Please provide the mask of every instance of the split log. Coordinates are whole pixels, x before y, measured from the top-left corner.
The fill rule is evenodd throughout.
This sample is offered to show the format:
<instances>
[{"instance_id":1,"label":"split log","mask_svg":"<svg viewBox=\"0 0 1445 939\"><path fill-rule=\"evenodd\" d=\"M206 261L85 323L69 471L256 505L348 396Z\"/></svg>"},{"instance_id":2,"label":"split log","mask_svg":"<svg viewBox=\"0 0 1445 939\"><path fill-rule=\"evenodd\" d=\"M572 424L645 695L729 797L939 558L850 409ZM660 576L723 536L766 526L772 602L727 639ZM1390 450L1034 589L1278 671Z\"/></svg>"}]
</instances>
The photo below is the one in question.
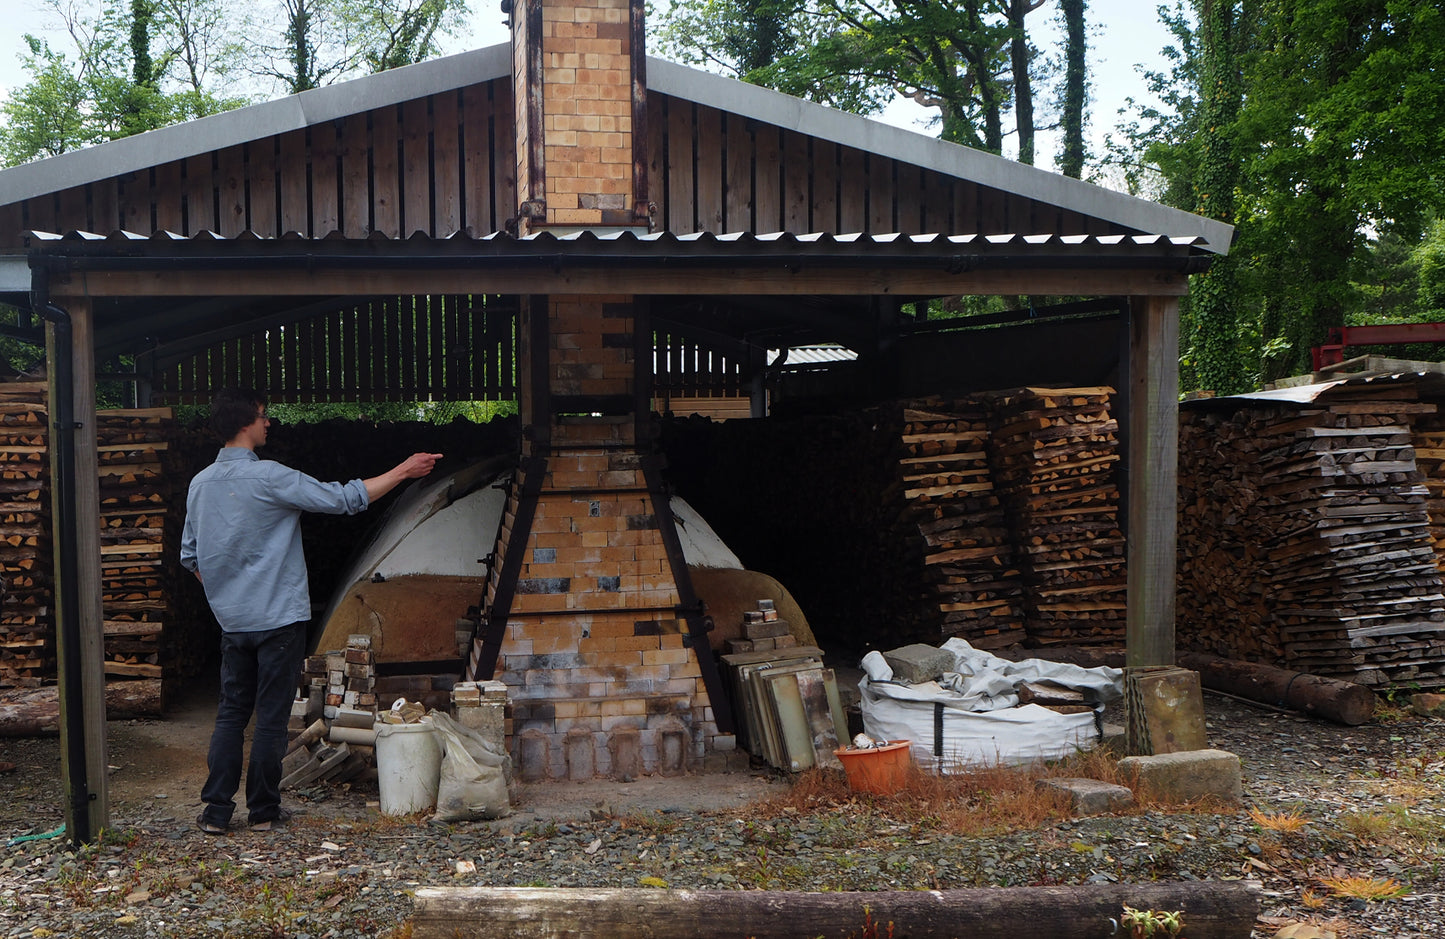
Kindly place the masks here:
<instances>
[{"instance_id":1,"label":"split log","mask_svg":"<svg viewBox=\"0 0 1445 939\"><path fill-rule=\"evenodd\" d=\"M1369 688L1356 683L1248 662L1226 659L1202 653L1183 653L1178 656L1178 665L1199 672L1204 687L1260 702L1289 708L1349 726L1358 726L1369 721L1374 713L1375 695Z\"/></svg>"},{"instance_id":2,"label":"split log","mask_svg":"<svg viewBox=\"0 0 1445 939\"><path fill-rule=\"evenodd\" d=\"M415 939L464 939L470 937L609 939L660 937L676 939L716 939L747 936L756 939L807 939L868 934L870 922L881 933L906 935L914 939L1013 939L1020 936L1046 936L1052 939L1104 939L1118 935L1117 920L1125 904L1137 909L1180 910L1189 939L1249 939L1261 904L1259 887L1235 881L909 891L807 893L773 891L552 888L421 888L416 891L412 922Z\"/></svg>"}]
</instances>

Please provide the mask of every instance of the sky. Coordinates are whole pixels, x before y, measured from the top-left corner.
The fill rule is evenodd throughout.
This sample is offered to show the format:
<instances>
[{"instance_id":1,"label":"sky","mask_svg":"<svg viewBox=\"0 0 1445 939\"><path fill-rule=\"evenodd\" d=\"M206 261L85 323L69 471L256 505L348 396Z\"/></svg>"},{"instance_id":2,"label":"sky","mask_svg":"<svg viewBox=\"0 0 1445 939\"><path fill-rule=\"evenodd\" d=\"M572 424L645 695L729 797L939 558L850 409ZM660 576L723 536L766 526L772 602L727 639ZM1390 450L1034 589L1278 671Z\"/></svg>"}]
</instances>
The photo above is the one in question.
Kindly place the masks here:
<instances>
[{"instance_id":1,"label":"sky","mask_svg":"<svg viewBox=\"0 0 1445 939\"><path fill-rule=\"evenodd\" d=\"M1146 97L1137 67L1141 63L1154 70L1165 68L1160 50L1172 39L1155 14L1155 0L1090 0L1087 13L1093 26L1089 54L1093 84L1089 129L1095 153L1103 152L1102 142L1117 122L1117 112L1128 97ZM19 59L27 51L22 36L28 32L50 41L57 48L63 48L68 40L38 0L8 0L6 15L0 29L0 91L23 84L27 80ZM498 0L472 0L473 11L467 32L449 42L447 53L491 45L508 40ZM887 123L936 137L937 131L926 126L928 111L907 101L899 101L879 117ZM1031 29L1038 30L1036 41L1043 45L1052 34L1041 29L1056 19L1056 0L1048 0L1043 8L1030 15ZM1058 146L1055 136L1040 131L1037 146L1039 166L1049 166Z\"/></svg>"}]
</instances>

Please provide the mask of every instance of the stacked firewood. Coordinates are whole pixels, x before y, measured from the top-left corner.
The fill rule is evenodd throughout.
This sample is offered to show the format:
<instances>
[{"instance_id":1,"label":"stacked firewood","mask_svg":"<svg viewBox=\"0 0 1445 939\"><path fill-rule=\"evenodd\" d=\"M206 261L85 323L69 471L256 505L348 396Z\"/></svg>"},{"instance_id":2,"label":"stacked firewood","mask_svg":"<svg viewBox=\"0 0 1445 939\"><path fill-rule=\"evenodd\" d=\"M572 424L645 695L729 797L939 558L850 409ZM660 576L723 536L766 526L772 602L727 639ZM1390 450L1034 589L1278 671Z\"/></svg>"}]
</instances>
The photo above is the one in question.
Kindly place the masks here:
<instances>
[{"instance_id":1,"label":"stacked firewood","mask_svg":"<svg viewBox=\"0 0 1445 939\"><path fill-rule=\"evenodd\" d=\"M1438 567L1445 572L1445 414L1420 414L1414 425L1413 440L1417 465L1425 475L1424 485L1427 491L1427 508L1430 521L1431 536L1435 544Z\"/></svg>"},{"instance_id":2,"label":"stacked firewood","mask_svg":"<svg viewBox=\"0 0 1445 939\"><path fill-rule=\"evenodd\" d=\"M1121 459L1116 440L1117 424L1109 410L1111 387L1081 388L1024 388L993 394L994 416L988 456L1011 529L1016 537L1021 579L1024 587L1025 629L1031 644L1076 644L1116 643L1124 639L1127 577L1124 537L1118 519L1119 492L1114 480L1115 464Z\"/></svg>"},{"instance_id":3,"label":"stacked firewood","mask_svg":"<svg viewBox=\"0 0 1445 939\"><path fill-rule=\"evenodd\" d=\"M1009 530L985 454L989 438L990 408L978 399L930 399L908 402L903 411L902 439L904 455L899 461L905 507L899 516L901 538L921 544L922 574L918 600L937 614L938 633L929 639L935 643L959 636L978 648L997 649L1024 640L1021 589Z\"/></svg>"},{"instance_id":4,"label":"stacked firewood","mask_svg":"<svg viewBox=\"0 0 1445 939\"><path fill-rule=\"evenodd\" d=\"M171 461L172 411L168 408L134 410L109 410L96 413L100 493L102 593L105 640L105 673L111 678L162 679L169 659L167 626L173 615L168 571L178 552L178 529L172 510Z\"/></svg>"},{"instance_id":5,"label":"stacked firewood","mask_svg":"<svg viewBox=\"0 0 1445 939\"><path fill-rule=\"evenodd\" d=\"M35 680L54 673L55 665L52 616L51 566L48 427L44 382L0 383L0 540L0 617L0 681Z\"/></svg>"},{"instance_id":6,"label":"stacked firewood","mask_svg":"<svg viewBox=\"0 0 1445 939\"><path fill-rule=\"evenodd\" d=\"M1425 686L1445 685L1445 600L1431 536L1425 479L1415 459L1411 421L1435 406L1401 399L1407 392L1391 388L1332 395L1328 403L1305 406L1261 404L1230 410L1184 411L1181 426L1178 634L1181 646L1246 659L1270 661L1301 671L1379 686L1410 682Z\"/></svg>"}]
</instances>

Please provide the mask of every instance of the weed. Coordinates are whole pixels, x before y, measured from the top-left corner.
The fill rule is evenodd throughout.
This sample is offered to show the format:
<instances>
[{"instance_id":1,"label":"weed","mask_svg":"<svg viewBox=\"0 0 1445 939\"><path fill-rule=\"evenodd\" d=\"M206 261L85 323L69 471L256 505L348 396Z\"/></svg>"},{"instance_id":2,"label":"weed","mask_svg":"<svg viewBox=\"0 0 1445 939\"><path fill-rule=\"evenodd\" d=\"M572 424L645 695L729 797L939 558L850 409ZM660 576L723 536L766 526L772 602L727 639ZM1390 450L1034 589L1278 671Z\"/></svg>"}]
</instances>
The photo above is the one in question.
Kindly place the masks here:
<instances>
[{"instance_id":1,"label":"weed","mask_svg":"<svg viewBox=\"0 0 1445 939\"><path fill-rule=\"evenodd\" d=\"M1409 893L1409 889L1391 878L1370 878L1357 876L1323 878L1320 882L1336 896L1373 901L1379 901L1402 897Z\"/></svg>"},{"instance_id":2,"label":"weed","mask_svg":"<svg viewBox=\"0 0 1445 939\"><path fill-rule=\"evenodd\" d=\"M1182 911L1162 912L1151 910L1137 910L1125 904L1119 921L1120 925L1129 931L1128 935L1133 939L1144 939L1155 936L1168 937L1178 937L1184 927Z\"/></svg>"},{"instance_id":3,"label":"weed","mask_svg":"<svg viewBox=\"0 0 1445 939\"><path fill-rule=\"evenodd\" d=\"M1283 835L1290 835L1300 832L1309 824L1309 820L1296 812L1262 812L1256 809L1250 809L1248 815L1262 828Z\"/></svg>"},{"instance_id":4,"label":"weed","mask_svg":"<svg viewBox=\"0 0 1445 939\"><path fill-rule=\"evenodd\" d=\"M1302 888L1300 896L1300 901L1301 905L1308 909L1315 910L1323 908L1327 902L1326 898L1319 895L1309 888Z\"/></svg>"}]
</instances>

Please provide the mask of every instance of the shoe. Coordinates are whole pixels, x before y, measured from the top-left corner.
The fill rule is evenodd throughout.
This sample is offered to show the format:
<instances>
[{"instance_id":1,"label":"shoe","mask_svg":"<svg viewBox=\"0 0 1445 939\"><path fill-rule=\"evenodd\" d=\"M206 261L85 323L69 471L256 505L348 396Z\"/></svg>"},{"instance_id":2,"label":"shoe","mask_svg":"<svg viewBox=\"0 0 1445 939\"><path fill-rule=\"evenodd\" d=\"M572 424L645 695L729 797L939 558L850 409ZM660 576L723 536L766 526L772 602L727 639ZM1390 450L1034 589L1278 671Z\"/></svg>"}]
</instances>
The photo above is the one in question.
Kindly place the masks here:
<instances>
[{"instance_id":1,"label":"shoe","mask_svg":"<svg viewBox=\"0 0 1445 939\"><path fill-rule=\"evenodd\" d=\"M196 823L198 829L202 832L209 835L221 835L227 833L227 827L218 825L207 820L203 813L197 816Z\"/></svg>"},{"instance_id":2,"label":"shoe","mask_svg":"<svg viewBox=\"0 0 1445 939\"><path fill-rule=\"evenodd\" d=\"M277 815L270 819L259 821L251 821L248 826L251 831L268 831L285 826L292 819L292 813L284 808L279 808Z\"/></svg>"}]
</instances>

